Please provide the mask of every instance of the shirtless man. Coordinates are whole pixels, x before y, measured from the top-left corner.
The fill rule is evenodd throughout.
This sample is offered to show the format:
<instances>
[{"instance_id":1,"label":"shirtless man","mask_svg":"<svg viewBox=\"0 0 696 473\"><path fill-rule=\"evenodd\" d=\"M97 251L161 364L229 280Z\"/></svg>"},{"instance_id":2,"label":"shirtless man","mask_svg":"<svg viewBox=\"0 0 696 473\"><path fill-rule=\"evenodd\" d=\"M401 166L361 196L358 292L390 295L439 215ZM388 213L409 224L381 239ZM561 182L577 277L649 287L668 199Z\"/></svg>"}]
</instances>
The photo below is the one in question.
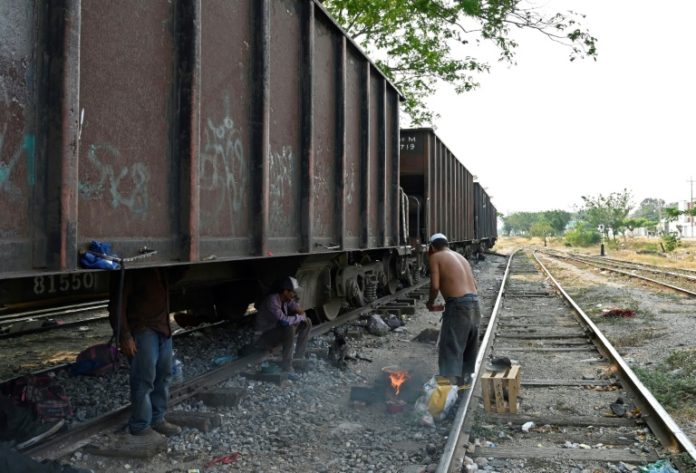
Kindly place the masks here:
<instances>
[{"instance_id":1,"label":"shirtless man","mask_svg":"<svg viewBox=\"0 0 696 473\"><path fill-rule=\"evenodd\" d=\"M474 370L478 347L480 312L477 296L476 284L472 270L468 262L462 255L449 249L447 238L442 233L435 233L430 240L431 251L429 262L431 278L430 297L426 305L431 311L438 293L442 293L446 303L442 321L439 346L439 375L450 378L453 384L462 385L469 381L469 376Z\"/></svg>"}]
</instances>

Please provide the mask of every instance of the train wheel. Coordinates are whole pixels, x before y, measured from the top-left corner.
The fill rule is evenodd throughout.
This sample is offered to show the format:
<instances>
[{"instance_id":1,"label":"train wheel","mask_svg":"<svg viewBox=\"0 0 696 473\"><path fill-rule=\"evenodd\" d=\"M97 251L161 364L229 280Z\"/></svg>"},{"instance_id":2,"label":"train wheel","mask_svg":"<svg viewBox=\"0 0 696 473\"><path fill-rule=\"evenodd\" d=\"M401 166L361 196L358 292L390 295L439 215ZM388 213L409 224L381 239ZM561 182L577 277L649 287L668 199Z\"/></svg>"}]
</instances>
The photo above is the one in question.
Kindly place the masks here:
<instances>
[{"instance_id":1,"label":"train wheel","mask_svg":"<svg viewBox=\"0 0 696 473\"><path fill-rule=\"evenodd\" d=\"M334 320L338 316L343 305L343 299L333 299L328 302L320 306L316 311L320 319L328 321Z\"/></svg>"},{"instance_id":2,"label":"train wheel","mask_svg":"<svg viewBox=\"0 0 696 473\"><path fill-rule=\"evenodd\" d=\"M394 295L397 291L398 290L399 282L397 278L393 277L391 277L391 274L386 287L387 290L390 295Z\"/></svg>"}]
</instances>

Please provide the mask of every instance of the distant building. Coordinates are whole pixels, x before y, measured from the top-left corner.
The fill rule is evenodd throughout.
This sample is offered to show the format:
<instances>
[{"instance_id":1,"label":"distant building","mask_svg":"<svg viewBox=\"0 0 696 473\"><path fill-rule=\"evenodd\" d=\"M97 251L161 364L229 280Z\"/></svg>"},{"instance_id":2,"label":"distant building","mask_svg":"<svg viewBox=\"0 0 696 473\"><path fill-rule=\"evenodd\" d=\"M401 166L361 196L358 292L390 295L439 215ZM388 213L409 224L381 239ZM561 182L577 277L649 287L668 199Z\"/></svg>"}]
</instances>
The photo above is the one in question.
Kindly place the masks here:
<instances>
[{"instance_id":1,"label":"distant building","mask_svg":"<svg viewBox=\"0 0 696 473\"><path fill-rule=\"evenodd\" d=\"M661 222L660 226L670 233L676 233L681 238L696 238L696 219L691 216L681 214L677 220L668 222L666 221ZM694 204L687 201L681 201L678 205L678 210L683 211L690 209Z\"/></svg>"}]
</instances>

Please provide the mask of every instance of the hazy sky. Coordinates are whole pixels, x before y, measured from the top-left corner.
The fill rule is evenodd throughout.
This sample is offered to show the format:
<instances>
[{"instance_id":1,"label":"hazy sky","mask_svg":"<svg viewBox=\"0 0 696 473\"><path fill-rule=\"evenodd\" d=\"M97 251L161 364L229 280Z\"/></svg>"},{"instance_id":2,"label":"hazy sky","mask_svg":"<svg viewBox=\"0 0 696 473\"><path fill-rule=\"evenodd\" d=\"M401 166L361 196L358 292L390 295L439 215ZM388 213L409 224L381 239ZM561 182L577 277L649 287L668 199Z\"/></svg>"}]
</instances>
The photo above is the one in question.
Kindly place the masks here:
<instances>
[{"instance_id":1,"label":"hazy sky","mask_svg":"<svg viewBox=\"0 0 696 473\"><path fill-rule=\"evenodd\" d=\"M575 10L587 14L585 22L598 41L599 56L597 62L586 59L569 62L567 49L533 32L518 33L519 44L516 67L494 61L492 72L480 78L481 86L478 90L459 96L444 90L430 102L441 117L436 124L438 135L487 189L499 211L503 213L556 209L571 210L582 203L581 195L607 194L628 188L636 205L645 197L661 198L670 203L690 199L690 176L696 177L696 55L693 22L696 17L696 2L691 0L666 0L659 2L640 0L547 0L539 3L547 11Z\"/></svg>"}]
</instances>

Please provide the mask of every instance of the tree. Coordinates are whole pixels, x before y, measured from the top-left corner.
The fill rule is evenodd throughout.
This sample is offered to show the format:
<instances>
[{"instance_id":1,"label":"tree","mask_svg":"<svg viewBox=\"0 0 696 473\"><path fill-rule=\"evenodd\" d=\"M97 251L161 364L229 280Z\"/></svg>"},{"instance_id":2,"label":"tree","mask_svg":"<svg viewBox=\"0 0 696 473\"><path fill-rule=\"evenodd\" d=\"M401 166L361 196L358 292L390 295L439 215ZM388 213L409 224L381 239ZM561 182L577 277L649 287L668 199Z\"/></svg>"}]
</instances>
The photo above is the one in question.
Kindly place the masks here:
<instances>
[{"instance_id":1,"label":"tree","mask_svg":"<svg viewBox=\"0 0 696 473\"><path fill-rule=\"evenodd\" d=\"M517 43L511 36L511 29L526 29L535 31L570 48L570 61L584 57L597 58L596 39L581 25L582 15L574 12L547 14L526 6L521 0L324 0L323 4L333 17L347 32L375 61L384 74L401 90L405 97L404 108L415 125L432 122L436 115L426 108L425 99L434 93L439 82L450 83L458 94L478 87L477 76L491 68L487 61L462 52L485 43L492 43L497 49L500 60L514 64Z\"/></svg>"},{"instance_id":2,"label":"tree","mask_svg":"<svg viewBox=\"0 0 696 473\"><path fill-rule=\"evenodd\" d=\"M617 234L622 233L625 228L625 220L632 206L631 199L631 193L625 188L622 192L614 192L605 197L601 194L595 197L587 196L581 197L584 202L584 207L581 211L582 218L588 223L590 227L597 228L601 227L605 237L608 237L610 230L615 240Z\"/></svg>"},{"instance_id":3,"label":"tree","mask_svg":"<svg viewBox=\"0 0 696 473\"><path fill-rule=\"evenodd\" d=\"M630 215L634 218L642 218L654 221L660 221L662 217L665 206L665 201L658 198L646 198L641 201L638 208Z\"/></svg>"},{"instance_id":4,"label":"tree","mask_svg":"<svg viewBox=\"0 0 696 473\"><path fill-rule=\"evenodd\" d=\"M503 233L509 236L510 234L519 235L529 235L531 226L535 223L537 217L535 213L525 212L518 212L509 215L503 218L504 225L503 228Z\"/></svg>"},{"instance_id":5,"label":"tree","mask_svg":"<svg viewBox=\"0 0 696 473\"><path fill-rule=\"evenodd\" d=\"M543 212L543 219L551 226L553 235L562 235L571 219L571 215L569 212L560 210L552 210Z\"/></svg>"}]
</instances>

